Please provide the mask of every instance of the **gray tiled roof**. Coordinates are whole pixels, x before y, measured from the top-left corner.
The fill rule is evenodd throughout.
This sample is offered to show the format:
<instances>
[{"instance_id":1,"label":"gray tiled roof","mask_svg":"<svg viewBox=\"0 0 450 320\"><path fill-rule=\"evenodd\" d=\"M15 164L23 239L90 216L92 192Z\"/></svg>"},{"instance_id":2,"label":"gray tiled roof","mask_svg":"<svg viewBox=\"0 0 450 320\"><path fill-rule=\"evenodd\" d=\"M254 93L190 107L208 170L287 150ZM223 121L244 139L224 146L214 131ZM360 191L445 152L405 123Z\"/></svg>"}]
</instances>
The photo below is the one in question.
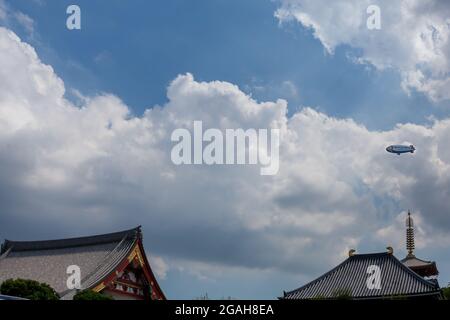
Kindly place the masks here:
<instances>
[{"instance_id":1,"label":"gray tiled roof","mask_svg":"<svg viewBox=\"0 0 450 320\"><path fill-rule=\"evenodd\" d=\"M355 299L375 298L379 297L402 296L429 295L439 295L439 287L436 282L428 281L421 277L404 265L396 258L392 254L386 253L376 253L372 254L360 254L351 256L342 263L330 271L313 281L304 286L290 292L285 293L283 299L311 299L326 298L330 299L335 298L339 292L348 292ZM376 265L380 267L381 275L381 289L369 289L366 283L370 275L367 272L369 266Z\"/></svg>"},{"instance_id":2,"label":"gray tiled roof","mask_svg":"<svg viewBox=\"0 0 450 320\"><path fill-rule=\"evenodd\" d=\"M433 261L428 261L417 258L414 256L410 257L408 257L401 260L402 263L409 267L417 267L428 266L436 263Z\"/></svg>"},{"instance_id":3,"label":"gray tiled roof","mask_svg":"<svg viewBox=\"0 0 450 320\"><path fill-rule=\"evenodd\" d=\"M125 231L102 235L78 238L44 241L29 241L23 242L6 240L2 247L0 259L0 283L8 279L25 278L47 283L57 291L62 298L69 298L75 293L68 290L66 283L68 276L66 272L69 265L76 265L81 268L82 288L90 288L94 286L117 267L120 262L129 254L140 234L140 227Z\"/></svg>"}]
</instances>

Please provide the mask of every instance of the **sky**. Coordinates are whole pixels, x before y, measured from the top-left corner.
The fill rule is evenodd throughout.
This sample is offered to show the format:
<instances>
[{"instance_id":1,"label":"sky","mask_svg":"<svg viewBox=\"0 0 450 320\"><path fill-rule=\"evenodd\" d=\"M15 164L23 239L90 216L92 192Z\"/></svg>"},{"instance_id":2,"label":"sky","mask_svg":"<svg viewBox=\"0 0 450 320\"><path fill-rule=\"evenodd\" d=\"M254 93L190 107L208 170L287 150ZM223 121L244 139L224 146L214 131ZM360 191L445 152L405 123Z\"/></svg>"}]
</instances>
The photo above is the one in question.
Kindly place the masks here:
<instances>
[{"instance_id":1,"label":"sky","mask_svg":"<svg viewBox=\"0 0 450 320\"><path fill-rule=\"evenodd\" d=\"M405 256L404 221L410 208L417 225L416 256L437 261L442 286L450 282L450 203L450 153L447 148L450 137L450 4L443 1L384 1L250 0L76 1L81 10L81 30L66 29L66 9L73 1L57 0L0 0L0 238L19 240L56 238L115 231L142 225L146 250L167 297L191 299L199 296L272 299L315 278L345 259L349 247L361 252L381 252L390 244L398 258ZM170 161L171 131L199 119L212 128L281 128L280 171L276 176L261 176L253 166L176 166ZM385 146L398 143L415 144L417 153L400 157L385 153ZM381 30L369 30L366 25L368 5L380 6Z\"/></svg>"}]
</instances>

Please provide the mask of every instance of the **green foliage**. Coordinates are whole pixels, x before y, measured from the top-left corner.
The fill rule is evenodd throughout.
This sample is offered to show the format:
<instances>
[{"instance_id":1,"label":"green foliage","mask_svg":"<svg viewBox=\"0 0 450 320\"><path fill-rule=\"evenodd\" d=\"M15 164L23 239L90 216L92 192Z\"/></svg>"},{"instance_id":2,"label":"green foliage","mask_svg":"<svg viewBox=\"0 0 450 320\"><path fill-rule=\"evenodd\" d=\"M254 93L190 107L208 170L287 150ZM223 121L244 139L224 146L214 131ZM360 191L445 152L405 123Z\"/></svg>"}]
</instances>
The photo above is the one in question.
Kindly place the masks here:
<instances>
[{"instance_id":1,"label":"green foliage","mask_svg":"<svg viewBox=\"0 0 450 320\"><path fill-rule=\"evenodd\" d=\"M113 300L112 298L103 294L96 292L92 290L84 290L79 292L74 296L73 300L85 300L83 301L89 300L100 301Z\"/></svg>"},{"instance_id":2,"label":"green foliage","mask_svg":"<svg viewBox=\"0 0 450 320\"><path fill-rule=\"evenodd\" d=\"M351 300L352 298L352 293L350 289L338 289L333 292L333 298L337 300Z\"/></svg>"},{"instance_id":3,"label":"green foliage","mask_svg":"<svg viewBox=\"0 0 450 320\"><path fill-rule=\"evenodd\" d=\"M10 279L3 282L0 287L0 293L6 295L19 297L31 300L59 300L59 297L55 290L47 284L38 282L33 280L21 279Z\"/></svg>"},{"instance_id":4,"label":"green foliage","mask_svg":"<svg viewBox=\"0 0 450 320\"><path fill-rule=\"evenodd\" d=\"M444 296L444 297L446 300L450 300L450 285L449 287L443 288L442 287L442 292Z\"/></svg>"}]
</instances>

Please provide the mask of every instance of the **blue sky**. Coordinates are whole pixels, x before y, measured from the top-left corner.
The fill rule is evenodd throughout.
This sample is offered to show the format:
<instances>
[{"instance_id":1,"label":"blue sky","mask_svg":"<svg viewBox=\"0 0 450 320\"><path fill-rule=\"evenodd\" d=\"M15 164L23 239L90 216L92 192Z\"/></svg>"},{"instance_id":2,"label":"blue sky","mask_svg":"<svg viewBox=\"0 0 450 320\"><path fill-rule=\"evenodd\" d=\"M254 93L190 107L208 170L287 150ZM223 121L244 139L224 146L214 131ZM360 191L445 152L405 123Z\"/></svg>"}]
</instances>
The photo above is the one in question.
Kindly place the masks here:
<instances>
[{"instance_id":1,"label":"blue sky","mask_svg":"<svg viewBox=\"0 0 450 320\"><path fill-rule=\"evenodd\" d=\"M209 81L218 79L236 84L258 100L273 100L280 98L288 100L290 113L303 106L311 106L332 116L343 118L350 117L372 129L388 129L401 122L425 123L430 115L440 118L450 114L444 103L432 103L422 94L413 92L410 97L400 87L400 75L394 70L379 71L370 66L353 63L348 57L358 55L358 50L346 45L339 46L334 55L328 54L310 30L295 22L280 24L273 14L279 5L277 1L248 0L244 1L227 1L223 0L187 2L182 0L166 1L85 1L77 1L82 9L82 31L70 31L63 27L66 19L65 10L71 1L33 1L19 0L10 5L34 18L37 36L32 40L18 27L17 32L34 45L43 61L52 65L58 74L65 79L69 98L73 87L86 95L108 92L116 94L139 115L146 109L166 101L166 86L179 74L190 72L200 81Z\"/></svg>"},{"instance_id":2,"label":"blue sky","mask_svg":"<svg viewBox=\"0 0 450 320\"><path fill-rule=\"evenodd\" d=\"M284 0L151 0L76 0L82 12L82 29L70 31L65 27L67 6L74 1L58 0L4 0L12 17L18 11L33 19L32 30L15 18L2 23L35 49L42 62L52 67L65 86L65 97L88 116L71 111L61 116L59 107L67 101L51 93L33 106L25 104L42 92L21 73L35 75L28 66L37 64L28 56L17 58L5 49L1 66L17 65L17 75L13 72L0 81L0 116L3 97L9 97L9 81L17 88L17 115L9 108L0 129L8 133L5 146L15 145L15 150L0 154L0 182L0 238L53 238L114 231L143 224L145 245L163 270L160 284L169 297L190 299L206 293L211 297L274 298L320 275L345 258L344 250L351 244L363 252L380 251L393 242L400 258L404 253L404 217L408 208L417 213L420 257L438 260L444 285L449 278L449 224L450 156L448 152L450 99L432 99L442 79L448 79L450 61L446 29L440 25L443 39L423 62L410 41L416 33L426 38L429 20L439 24L449 6L430 6L430 19L414 31L394 6L384 6L386 28L368 36L365 30L354 31L345 24L347 14L326 1ZM192 121L188 108L219 126L226 119L269 127L267 121L286 122L290 134L280 172L271 184L251 171L227 171L220 168L180 169L158 161L166 156L172 121ZM282 104L272 103L266 108L274 112L247 120L245 110L254 106L244 98L244 105L232 105L241 92L215 80L229 82L259 102L286 99L288 118L276 112ZM403 162L384 153L385 144L414 140L418 145L418 154ZM13 130L30 113L43 131L26 136ZM402 86L409 71L423 71L428 82L411 82L409 94ZM318 24L309 25L295 14L298 7L284 6L292 1ZM115 133L112 144L101 121L106 121ZM13 49L17 44L0 32L0 39ZM293 16L286 19L275 16L282 7ZM120 129L132 123L141 125L124 134ZM154 106L163 106L161 113L143 113ZM411 17L429 11L412 9ZM355 15L366 14L355 3ZM58 96L58 89L50 79L48 84ZM326 51L325 44L331 42L334 52ZM86 184L95 192L84 195ZM350 118L368 130L342 119ZM336 21L322 17L331 12ZM355 63L355 58L364 58L367 63ZM168 88L172 90L173 100L167 98ZM201 80L208 97L199 89ZM380 67L387 60L392 61L389 67ZM432 127L430 117L440 120ZM123 105L107 94L121 98ZM416 126L394 126L411 122ZM124 107L132 113L123 116ZM191 105L182 105L184 97ZM399 28L389 28L389 21Z\"/></svg>"}]
</instances>

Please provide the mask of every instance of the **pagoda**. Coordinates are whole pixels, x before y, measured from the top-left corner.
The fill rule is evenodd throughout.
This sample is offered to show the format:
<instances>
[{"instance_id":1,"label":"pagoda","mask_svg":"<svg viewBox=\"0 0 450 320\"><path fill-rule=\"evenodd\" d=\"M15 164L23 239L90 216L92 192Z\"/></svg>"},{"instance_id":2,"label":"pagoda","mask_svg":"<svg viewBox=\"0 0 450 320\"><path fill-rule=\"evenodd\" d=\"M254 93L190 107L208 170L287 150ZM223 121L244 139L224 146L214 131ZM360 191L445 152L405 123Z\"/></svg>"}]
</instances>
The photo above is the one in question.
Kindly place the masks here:
<instances>
[{"instance_id":1,"label":"pagoda","mask_svg":"<svg viewBox=\"0 0 450 320\"><path fill-rule=\"evenodd\" d=\"M414 254L415 245L414 232L414 222L409 211L406 220L406 246L408 254L401 262L419 275L428 279L436 279L439 273L434 261L428 261L417 258Z\"/></svg>"}]
</instances>

